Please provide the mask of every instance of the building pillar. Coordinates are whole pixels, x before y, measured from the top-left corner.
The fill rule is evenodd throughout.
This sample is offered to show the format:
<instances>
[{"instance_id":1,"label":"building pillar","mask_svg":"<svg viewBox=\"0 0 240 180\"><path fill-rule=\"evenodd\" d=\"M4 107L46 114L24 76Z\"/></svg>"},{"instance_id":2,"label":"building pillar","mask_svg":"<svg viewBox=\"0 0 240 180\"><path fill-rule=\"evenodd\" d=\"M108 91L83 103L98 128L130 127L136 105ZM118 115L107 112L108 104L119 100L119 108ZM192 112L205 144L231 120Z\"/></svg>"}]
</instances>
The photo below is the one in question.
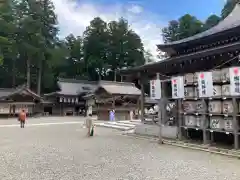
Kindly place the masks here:
<instances>
[{"instance_id":1,"label":"building pillar","mask_svg":"<svg viewBox=\"0 0 240 180\"><path fill-rule=\"evenodd\" d=\"M239 138L238 131L239 129L237 117L238 107L237 102L235 97L232 99L234 111L233 116L233 125L234 131L233 129L234 133L234 149L238 149L239 147L239 143L238 136Z\"/></svg>"},{"instance_id":2,"label":"building pillar","mask_svg":"<svg viewBox=\"0 0 240 180\"><path fill-rule=\"evenodd\" d=\"M158 100L159 112L158 111L159 126L159 144L162 144L163 143L162 130L163 125L164 125L167 118L166 107L167 103L166 90L166 84L167 83L163 82L161 84L161 98L162 99ZM157 79L160 79L160 75L158 73L157 75Z\"/></svg>"},{"instance_id":3,"label":"building pillar","mask_svg":"<svg viewBox=\"0 0 240 180\"><path fill-rule=\"evenodd\" d=\"M140 81L141 90L140 103L141 117L141 122L144 122L145 120L145 109L144 111L145 107L144 109L145 105L145 95L144 84L144 80L141 74Z\"/></svg>"}]
</instances>

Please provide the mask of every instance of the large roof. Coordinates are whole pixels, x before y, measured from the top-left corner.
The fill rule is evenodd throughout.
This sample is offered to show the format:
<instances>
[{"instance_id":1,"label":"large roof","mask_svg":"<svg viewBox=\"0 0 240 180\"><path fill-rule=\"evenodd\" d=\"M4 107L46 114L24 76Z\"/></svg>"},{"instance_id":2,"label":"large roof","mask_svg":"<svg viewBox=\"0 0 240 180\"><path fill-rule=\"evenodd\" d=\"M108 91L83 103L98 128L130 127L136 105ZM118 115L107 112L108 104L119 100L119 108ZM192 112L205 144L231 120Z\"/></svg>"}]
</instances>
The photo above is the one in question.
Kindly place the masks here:
<instances>
[{"instance_id":1,"label":"large roof","mask_svg":"<svg viewBox=\"0 0 240 180\"><path fill-rule=\"evenodd\" d=\"M237 3L235 7L231 13L225 19L220 22L215 26L203 32L187 38L172 42L164 44L158 45L157 44L158 48L163 50L168 47L185 43L189 43L189 42L202 39L214 35L218 35L222 33L238 27L240 27L240 3Z\"/></svg>"},{"instance_id":2,"label":"large roof","mask_svg":"<svg viewBox=\"0 0 240 180\"><path fill-rule=\"evenodd\" d=\"M81 80L69 79L65 79L59 78L58 83L58 85L60 89L60 91L55 92L45 95L52 95L56 94L61 95L66 95L75 96L86 93L92 92L96 89L97 85L97 82L93 81Z\"/></svg>"},{"instance_id":3,"label":"large roof","mask_svg":"<svg viewBox=\"0 0 240 180\"><path fill-rule=\"evenodd\" d=\"M42 99L41 96L38 95L26 87L26 85L21 85L21 86L14 88L1 88L0 91L0 99L4 99L8 97L12 96L16 94L28 94L32 96L37 99Z\"/></svg>"},{"instance_id":4,"label":"large roof","mask_svg":"<svg viewBox=\"0 0 240 180\"><path fill-rule=\"evenodd\" d=\"M109 94L114 95L137 95L137 96L141 95L141 90L136 87L135 84L127 82L121 82L105 81L100 81L98 85L98 90L97 88L95 92L96 92L101 88L108 92Z\"/></svg>"},{"instance_id":5,"label":"large roof","mask_svg":"<svg viewBox=\"0 0 240 180\"><path fill-rule=\"evenodd\" d=\"M239 50L240 48L240 42L236 42L236 43L224 45L222 46L212 48L197 52L179 56L175 57L167 58L167 59L156 62L154 62L140 66L122 70L121 69L119 73L123 75L136 75L141 72L145 72L145 75L151 74L155 74L158 72L162 74L170 73L171 74L177 74L176 69L172 68L174 64L180 63L186 61L202 58L207 56L211 56L217 54L223 53L225 52ZM205 66L205 70L212 67L208 66ZM198 63L198 61L195 62Z\"/></svg>"}]
</instances>

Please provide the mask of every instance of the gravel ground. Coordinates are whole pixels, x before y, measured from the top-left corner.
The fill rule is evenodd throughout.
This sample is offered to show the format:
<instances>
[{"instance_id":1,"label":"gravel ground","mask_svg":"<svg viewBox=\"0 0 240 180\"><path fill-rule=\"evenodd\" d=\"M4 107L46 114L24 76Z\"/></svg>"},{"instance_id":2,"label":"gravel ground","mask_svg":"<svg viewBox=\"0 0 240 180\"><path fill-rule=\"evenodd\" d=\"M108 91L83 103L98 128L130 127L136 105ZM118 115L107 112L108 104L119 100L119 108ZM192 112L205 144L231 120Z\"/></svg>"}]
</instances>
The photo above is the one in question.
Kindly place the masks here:
<instances>
[{"instance_id":1,"label":"gravel ground","mask_svg":"<svg viewBox=\"0 0 240 180\"><path fill-rule=\"evenodd\" d=\"M86 130L82 128L81 124L66 124L62 125L40 126L33 126L22 129L15 127L7 128L9 127L0 128L0 180L204 180L240 180L240 161L222 156L164 145L160 145L146 140L136 139L132 137L122 136L119 131L102 128L96 128L96 135L90 139L85 136Z\"/></svg>"}]
</instances>

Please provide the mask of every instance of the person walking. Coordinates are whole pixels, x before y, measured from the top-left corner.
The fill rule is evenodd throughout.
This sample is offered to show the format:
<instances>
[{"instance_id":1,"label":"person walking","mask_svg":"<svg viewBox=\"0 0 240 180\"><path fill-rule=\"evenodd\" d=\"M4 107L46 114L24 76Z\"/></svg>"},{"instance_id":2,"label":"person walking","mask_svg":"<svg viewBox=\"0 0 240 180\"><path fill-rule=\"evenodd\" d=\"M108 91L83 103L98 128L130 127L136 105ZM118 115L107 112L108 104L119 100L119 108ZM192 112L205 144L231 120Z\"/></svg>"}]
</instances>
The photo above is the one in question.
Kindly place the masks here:
<instances>
[{"instance_id":1,"label":"person walking","mask_svg":"<svg viewBox=\"0 0 240 180\"><path fill-rule=\"evenodd\" d=\"M19 117L18 118L20 122L20 128L24 128L25 127L26 115L24 108L19 114Z\"/></svg>"},{"instance_id":2,"label":"person walking","mask_svg":"<svg viewBox=\"0 0 240 180\"><path fill-rule=\"evenodd\" d=\"M86 119L86 126L88 131L87 134L88 137L93 136L93 132L94 124L92 117L92 113L91 115L90 113Z\"/></svg>"}]
</instances>

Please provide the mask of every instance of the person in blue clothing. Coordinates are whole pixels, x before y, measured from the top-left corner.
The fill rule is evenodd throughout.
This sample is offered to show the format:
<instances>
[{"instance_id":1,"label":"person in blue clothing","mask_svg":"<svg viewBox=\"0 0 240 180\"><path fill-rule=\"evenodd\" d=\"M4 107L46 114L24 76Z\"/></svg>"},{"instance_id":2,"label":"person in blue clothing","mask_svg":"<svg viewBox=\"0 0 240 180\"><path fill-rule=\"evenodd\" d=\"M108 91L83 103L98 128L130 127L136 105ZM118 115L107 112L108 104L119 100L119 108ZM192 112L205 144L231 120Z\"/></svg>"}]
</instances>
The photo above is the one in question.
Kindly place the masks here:
<instances>
[{"instance_id":1,"label":"person in blue clothing","mask_svg":"<svg viewBox=\"0 0 240 180\"><path fill-rule=\"evenodd\" d=\"M115 111L113 110L111 110L109 114L110 118L110 121L114 121L115 119Z\"/></svg>"}]
</instances>

